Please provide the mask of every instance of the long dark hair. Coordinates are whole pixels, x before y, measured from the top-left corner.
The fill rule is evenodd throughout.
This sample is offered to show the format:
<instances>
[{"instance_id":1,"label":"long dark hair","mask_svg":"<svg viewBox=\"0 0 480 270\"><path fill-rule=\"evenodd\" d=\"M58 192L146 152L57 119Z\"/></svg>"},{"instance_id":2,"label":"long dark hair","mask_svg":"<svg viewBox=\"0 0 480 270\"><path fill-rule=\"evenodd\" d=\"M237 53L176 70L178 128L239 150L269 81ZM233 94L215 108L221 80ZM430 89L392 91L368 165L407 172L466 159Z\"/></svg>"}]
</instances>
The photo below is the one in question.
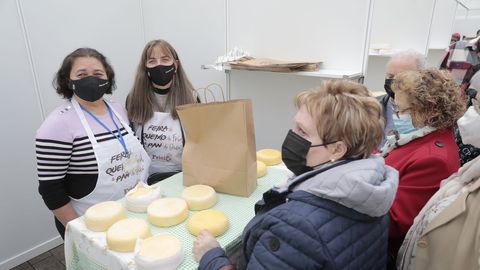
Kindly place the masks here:
<instances>
[{"instance_id":1,"label":"long dark hair","mask_svg":"<svg viewBox=\"0 0 480 270\"><path fill-rule=\"evenodd\" d=\"M180 105L195 103L195 99L193 93L194 89L185 72L175 49L167 42L163 40L153 40L147 43L142 53L140 61L137 70L134 84L127 98L127 106L128 116L131 121L136 124L143 124L151 118L155 110L163 111L166 108L160 108L155 99L152 82L148 79L146 68L146 62L152 52L154 47L158 47L167 55L179 63L175 74L173 80L169 93L167 94L166 107L169 108L173 119L177 119L178 115L175 108Z\"/></svg>"}]
</instances>

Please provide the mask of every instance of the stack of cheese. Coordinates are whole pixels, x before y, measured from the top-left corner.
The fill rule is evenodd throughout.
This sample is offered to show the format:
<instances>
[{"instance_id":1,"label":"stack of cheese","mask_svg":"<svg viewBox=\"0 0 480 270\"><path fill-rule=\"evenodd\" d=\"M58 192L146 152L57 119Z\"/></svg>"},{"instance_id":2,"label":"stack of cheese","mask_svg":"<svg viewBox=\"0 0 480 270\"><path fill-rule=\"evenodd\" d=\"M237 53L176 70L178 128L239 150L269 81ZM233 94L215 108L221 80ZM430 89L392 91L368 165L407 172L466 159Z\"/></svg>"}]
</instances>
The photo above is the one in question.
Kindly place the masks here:
<instances>
[{"instance_id":1,"label":"stack of cheese","mask_svg":"<svg viewBox=\"0 0 480 270\"><path fill-rule=\"evenodd\" d=\"M126 203L127 209L133 212L138 212L143 213L147 211L147 208L152 202L161 197L160 187L155 188L147 185L143 183L140 183L133 189L126 194Z\"/></svg>"},{"instance_id":2,"label":"stack of cheese","mask_svg":"<svg viewBox=\"0 0 480 270\"><path fill-rule=\"evenodd\" d=\"M281 155L280 151L273 149L263 149L258 151L257 152L257 178L263 177L266 173L267 172L266 167L276 165L281 163L282 161Z\"/></svg>"}]
</instances>

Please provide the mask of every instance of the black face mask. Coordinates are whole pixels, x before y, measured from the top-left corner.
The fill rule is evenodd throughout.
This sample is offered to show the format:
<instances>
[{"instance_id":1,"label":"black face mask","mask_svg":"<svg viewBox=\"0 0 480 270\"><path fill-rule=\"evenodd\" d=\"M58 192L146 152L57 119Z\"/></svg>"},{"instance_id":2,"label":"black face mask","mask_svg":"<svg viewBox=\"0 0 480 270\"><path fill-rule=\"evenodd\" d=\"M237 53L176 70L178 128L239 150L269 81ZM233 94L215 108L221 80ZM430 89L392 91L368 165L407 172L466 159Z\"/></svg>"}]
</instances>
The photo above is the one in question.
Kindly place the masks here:
<instances>
[{"instance_id":1,"label":"black face mask","mask_svg":"<svg viewBox=\"0 0 480 270\"><path fill-rule=\"evenodd\" d=\"M388 95L389 96L393 99L394 99L395 95L392 89L391 88L392 82L393 84L394 79L385 79L384 88L386 92Z\"/></svg>"},{"instance_id":2,"label":"black face mask","mask_svg":"<svg viewBox=\"0 0 480 270\"><path fill-rule=\"evenodd\" d=\"M170 65L171 66L158 65L154 67L150 68L146 67L147 73L147 75L151 81L157 85L162 86L164 86L171 82L175 73L176 73L176 69L174 64Z\"/></svg>"},{"instance_id":3,"label":"black face mask","mask_svg":"<svg viewBox=\"0 0 480 270\"><path fill-rule=\"evenodd\" d=\"M86 101L93 102L99 100L106 92L109 89L110 85L108 80L104 80L99 78L95 76L89 76L78 80L71 80L69 83L69 88L80 98Z\"/></svg>"},{"instance_id":4,"label":"black face mask","mask_svg":"<svg viewBox=\"0 0 480 270\"><path fill-rule=\"evenodd\" d=\"M315 145L312 145L311 142L303 138L291 130L290 129L282 145L282 159L288 169L291 171L297 176L307 172L313 170L313 168L306 165L306 157L311 147L318 147L323 146L334 143L334 142L327 143ZM313 167L315 167L319 166L325 163L321 163Z\"/></svg>"}]
</instances>

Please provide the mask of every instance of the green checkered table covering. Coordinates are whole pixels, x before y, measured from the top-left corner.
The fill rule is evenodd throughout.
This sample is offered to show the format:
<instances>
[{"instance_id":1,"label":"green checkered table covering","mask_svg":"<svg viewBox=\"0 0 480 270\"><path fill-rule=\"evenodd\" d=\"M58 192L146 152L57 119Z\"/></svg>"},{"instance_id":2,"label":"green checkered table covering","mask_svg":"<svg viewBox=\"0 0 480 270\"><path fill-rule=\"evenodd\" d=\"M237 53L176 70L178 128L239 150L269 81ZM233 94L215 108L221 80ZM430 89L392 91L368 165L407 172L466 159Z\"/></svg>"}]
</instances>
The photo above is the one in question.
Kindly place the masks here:
<instances>
[{"instance_id":1,"label":"green checkered table covering","mask_svg":"<svg viewBox=\"0 0 480 270\"><path fill-rule=\"evenodd\" d=\"M125 253L115 252L107 249L106 238L106 233L98 232L93 232L87 229L84 223L82 216L68 223L65 239L65 252L67 269L74 270L81 270L125 269L136 270L137 268L134 259L135 252ZM222 247L228 249L236 245L241 238L243 230L247 224L254 216L254 204L261 199L263 193L279 182L285 181L287 177L287 173L285 170L273 167L267 167L267 175L257 180L257 188L248 198L218 193L218 203L211 208L223 211L229 218L230 226L227 232L217 238ZM164 228L157 227L149 223L152 235L156 235L160 233L170 233L177 236L183 243L184 260L178 269L195 269L199 266L194 260L192 252L192 248L195 237L189 233L185 222L172 227ZM162 192L165 197L179 197L184 188L183 184L182 172L158 183ZM127 217L135 217L144 219L148 222L146 213L137 213L126 211ZM190 211L190 216L196 211ZM125 206L124 199L120 200Z\"/></svg>"}]
</instances>

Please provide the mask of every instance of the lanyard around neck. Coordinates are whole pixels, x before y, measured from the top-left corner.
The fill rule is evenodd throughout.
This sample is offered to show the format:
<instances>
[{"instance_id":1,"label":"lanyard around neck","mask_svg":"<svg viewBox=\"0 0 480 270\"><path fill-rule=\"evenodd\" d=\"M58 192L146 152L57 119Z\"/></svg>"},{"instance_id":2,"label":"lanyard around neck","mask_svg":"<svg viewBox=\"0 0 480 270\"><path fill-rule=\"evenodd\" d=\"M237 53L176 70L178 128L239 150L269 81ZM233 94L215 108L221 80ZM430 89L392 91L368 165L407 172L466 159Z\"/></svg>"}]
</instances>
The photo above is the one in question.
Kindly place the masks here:
<instances>
[{"instance_id":1,"label":"lanyard around neck","mask_svg":"<svg viewBox=\"0 0 480 270\"><path fill-rule=\"evenodd\" d=\"M79 104L82 110L86 112L98 123L118 140L124 149L125 153L128 155L129 153L125 142L122 134L119 127L114 120L112 110L109 105L106 102L105 105L107 106L110 117L115 126L117 130L117 135L111 130L96 116L88 110L84 108L81 104Z\"/></svg>"}]
</instances>

